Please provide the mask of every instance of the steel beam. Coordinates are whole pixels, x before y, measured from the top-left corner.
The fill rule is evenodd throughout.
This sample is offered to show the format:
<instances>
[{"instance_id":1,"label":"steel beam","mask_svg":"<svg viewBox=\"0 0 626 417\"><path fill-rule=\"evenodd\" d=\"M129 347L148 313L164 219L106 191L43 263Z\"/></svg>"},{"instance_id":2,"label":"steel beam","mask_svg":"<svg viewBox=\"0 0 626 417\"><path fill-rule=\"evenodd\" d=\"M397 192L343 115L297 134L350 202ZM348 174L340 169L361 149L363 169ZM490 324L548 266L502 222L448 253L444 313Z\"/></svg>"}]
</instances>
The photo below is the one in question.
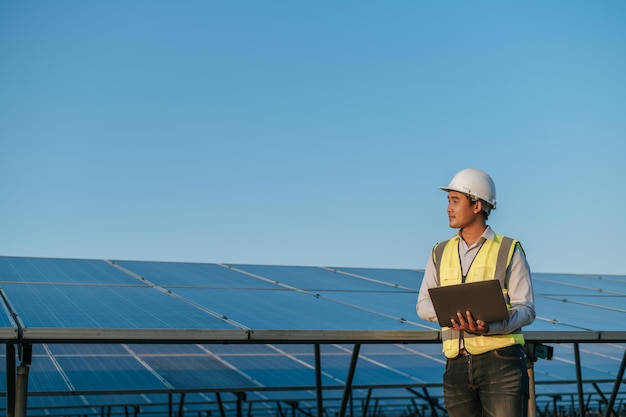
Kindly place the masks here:
<instances>
[{"instance_id":1,"label":"steel beam","mask_svg":"<svg viewBox=\"0 0 626 417\"><path fill-rule=\"evenodd\" d=\"M323 406L322 389L321 366L321 360L320 343L314 344L315 362L315 369L316 391L317 417L323 417Z\"/></svg>"},{"instance_id":2,"label":"steel beam","mask_svg":"<svg viewBox=\"0 0 626 417\"><path fill-rule=\"evenodd\" d=\"M605 415L606 417L610 417L611 413L614 413L613 409L619 389L621 383L623 378L626 367L626 349L620 366L612 393L609 401L607 405L607 409Z\"/></svg>"},{"instance_id":3,"label":"steel beam","mask_svg":"<svg viewBox=\"0 0 626 417\"><path fill-rule=\"evenodd\" d=\"M345 417L348 400L350 398L352 389L352 383L358 359L360 349L360 345L358 342L354 347L350 364L350 368L349 368L343 395L340 409L338 417Z\"/></svg>"},{"instance_id":4,"label":"steel beam","mask_svg":"<svg viewBox=\"0 0 626 417\"><path fill-rule=\"evenodd\" d=\"M580 412L581 417L585 417L585 404L584 399L582 378L581 363L580 356L579 343L575 342L574 345L575 360L576 374L578 393L578 400Z\"/></svg>"},{"instance_id":5,"label":"steel beam","mask_svg":"<svg viewBox=\"0 0 626 417\"><path fill-rule=\"evenodd\" d=\"M15 345L7 342L6 347L6 354L5 356L6 362L6 413L7 417L14 417L15 407L16 378L16 356Z\"/></svg>"}]
</instances>

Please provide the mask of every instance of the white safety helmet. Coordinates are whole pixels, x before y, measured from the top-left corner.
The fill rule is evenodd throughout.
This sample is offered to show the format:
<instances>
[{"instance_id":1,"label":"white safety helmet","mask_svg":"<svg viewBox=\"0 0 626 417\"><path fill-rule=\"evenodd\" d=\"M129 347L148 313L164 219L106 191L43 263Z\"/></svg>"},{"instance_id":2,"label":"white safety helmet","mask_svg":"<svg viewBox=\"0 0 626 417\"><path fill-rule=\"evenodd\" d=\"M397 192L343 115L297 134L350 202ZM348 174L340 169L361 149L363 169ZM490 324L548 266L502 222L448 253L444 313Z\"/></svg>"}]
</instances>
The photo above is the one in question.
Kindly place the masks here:
<instances>
[{"instance_id":1,"label":"white safety helmet","mask_svg":"<svg viewBox=\"0 0 626 417\"><path fill-rule=\"evenodd\" d=\"M491 177L484 171L477 169L470 168L461 170L453 177L448 186L439 188L445 191L456 191L481 200L487 203L488 207L484 207L484 211L489 214L490 210L496 208L496 192L495 185Z\"/></svg>"}]
</instances>

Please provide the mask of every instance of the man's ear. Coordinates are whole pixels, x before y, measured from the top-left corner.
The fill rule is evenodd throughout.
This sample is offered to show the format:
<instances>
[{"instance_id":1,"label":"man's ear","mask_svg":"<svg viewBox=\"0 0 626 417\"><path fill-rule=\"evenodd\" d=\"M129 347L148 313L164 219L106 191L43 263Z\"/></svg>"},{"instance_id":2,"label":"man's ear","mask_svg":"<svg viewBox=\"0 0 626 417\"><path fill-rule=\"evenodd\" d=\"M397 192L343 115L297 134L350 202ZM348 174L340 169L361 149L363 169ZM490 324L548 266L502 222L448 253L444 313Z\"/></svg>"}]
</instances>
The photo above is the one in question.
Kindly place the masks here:
<instances>
[{"instance_id":1,"label":"man's ear","mask_svg":"<svg viewBox=\"0 0 626 417\"><path fill-rule=\"evenodd\" d=\"M483 202L479 199L477 199L473 207L473 211L475 214L480 213L483 209Z\"/></svg>"}]
</instances>

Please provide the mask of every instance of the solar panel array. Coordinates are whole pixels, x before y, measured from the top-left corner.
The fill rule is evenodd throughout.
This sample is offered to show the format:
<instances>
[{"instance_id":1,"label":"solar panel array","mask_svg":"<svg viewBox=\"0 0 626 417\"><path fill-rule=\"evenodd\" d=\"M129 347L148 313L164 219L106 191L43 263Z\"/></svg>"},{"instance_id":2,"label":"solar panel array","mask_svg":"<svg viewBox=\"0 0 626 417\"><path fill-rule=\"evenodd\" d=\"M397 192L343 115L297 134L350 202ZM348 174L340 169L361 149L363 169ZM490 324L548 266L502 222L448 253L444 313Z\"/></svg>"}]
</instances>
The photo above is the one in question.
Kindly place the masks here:
<instances>
[{"instance_id":1,"label":"solar panel array","mask_svg":"<svg viewBox=\"0 0 626 417\"><path fill-rule=\"evenodd\" d=\"M305 415L316 415L316 367L315 344L319 344L323 406L329 416L339 410L355 344L360 346L350 406L354 410L377 410L387 415L415 415L441 406L443 363L438 328L417 318L414 305L424 271L399 269L338 268L284 266L0 257L0 289L4 314L0 314L0 338L4 344L33 344L33 355L29 382L28 415L102 415L104 409L116 416L138 411L139 415L166 416L185 411L186 415L241 415L243 411L253 415L276 415L292 411ZM527 340L550 342L555 349L553 361L539 360L534 367L538 407L554 406L556 396L577 397L576 351L579 347L586 402L600 407L613 390L626 345L625 313L626 277L555 274L533 274L538 319L526 329ZM0 392L7 392L5 360L0 361ZM626 398L625 388L620 387L617 406Z\"/></svg>"}]
</instances>

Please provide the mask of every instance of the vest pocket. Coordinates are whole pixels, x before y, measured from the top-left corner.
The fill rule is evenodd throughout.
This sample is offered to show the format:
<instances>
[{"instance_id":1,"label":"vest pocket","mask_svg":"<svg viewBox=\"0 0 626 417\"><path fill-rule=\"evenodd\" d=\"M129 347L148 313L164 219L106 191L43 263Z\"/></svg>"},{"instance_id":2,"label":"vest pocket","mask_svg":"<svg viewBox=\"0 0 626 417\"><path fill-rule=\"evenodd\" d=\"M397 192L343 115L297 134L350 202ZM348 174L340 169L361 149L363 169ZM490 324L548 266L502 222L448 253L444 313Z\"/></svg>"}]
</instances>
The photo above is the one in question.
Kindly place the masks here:
<instances>
[{"instance_id":1,"label":"vest pocket","mask_svg":"<svg viewBox=\"0 0 626 417\"><path fill-rule=\"evenodd\" d=\"M461 283L460 275L459 277L458 273L458 269L452 268L441 268L441 275L440 273L441 281L440 286L452 285Z\"/></svg>"},{"instance_id":2,"label":"vest pocket","mask_svg":"<svg viewBox=\"0 0 626 417\"><path fill-rule=\"evenodd\" d=\"M472 275L472 281L481 281L493 279L495 272L495 267L485 266L483 267L472 267L473 271L472 271L467 275Z\"/></svg>"}]
</instances>

